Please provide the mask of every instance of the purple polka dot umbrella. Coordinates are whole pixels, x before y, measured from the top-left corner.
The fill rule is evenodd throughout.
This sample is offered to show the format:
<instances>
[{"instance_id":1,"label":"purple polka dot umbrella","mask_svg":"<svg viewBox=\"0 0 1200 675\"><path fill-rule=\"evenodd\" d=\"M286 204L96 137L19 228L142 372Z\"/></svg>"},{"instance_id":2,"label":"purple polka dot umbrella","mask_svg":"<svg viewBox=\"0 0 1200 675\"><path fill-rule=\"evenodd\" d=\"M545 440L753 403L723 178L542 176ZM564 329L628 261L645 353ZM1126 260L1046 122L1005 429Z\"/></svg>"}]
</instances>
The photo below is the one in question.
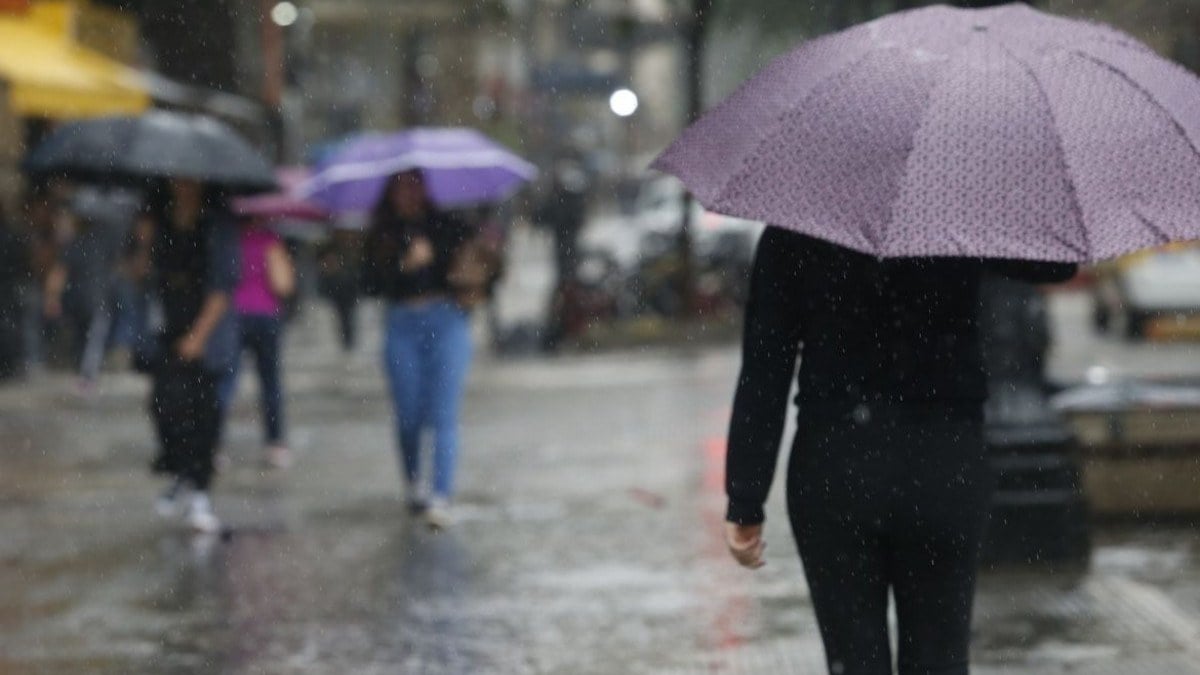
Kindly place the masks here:
<instances>
[{"instance_id":1,"label":"purple polka dot umbrella","mask_svg":"<svg viewBox=\"0 0 1200 675\"><path fill-rule=\"evenodd\" d=\"M680 178L706 208L720 213L769 222L879 257L962 256L1081 262L1101 260L1172 241L1200 238L1200 79L1128 36L1107 26L1046 15L1019 3L991 9L969 10L938 6L899 13L806 43L772 63L683 133L653 165Z\"/></svg>"}]
</instances>

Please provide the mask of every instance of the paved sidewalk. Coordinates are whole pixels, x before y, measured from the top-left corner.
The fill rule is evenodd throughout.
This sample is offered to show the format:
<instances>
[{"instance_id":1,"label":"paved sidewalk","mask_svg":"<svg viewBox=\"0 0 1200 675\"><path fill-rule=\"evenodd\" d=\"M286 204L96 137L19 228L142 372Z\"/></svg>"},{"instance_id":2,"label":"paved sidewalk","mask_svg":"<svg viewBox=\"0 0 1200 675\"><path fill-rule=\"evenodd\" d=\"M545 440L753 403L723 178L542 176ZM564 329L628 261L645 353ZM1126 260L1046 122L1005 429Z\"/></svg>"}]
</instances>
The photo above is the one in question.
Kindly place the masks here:
<instances>
[{"instance_id":1,"label":"paved sidewalk","mask_svg":"<svg viewBox=\"0 0 1200 675\"><path fill-rule=\"evenodd\" d=\"M768 567L754 574L739 570L728 560L721 543L723 436L728 400L737 362L735 349L628 352L592 357L504 362L484 358L475 371L467 404L459 525L437 536L403 516L387 401L373 351L345 360L331 346L331 318L315 312L290 337L288 389L297 466L288 473L265 472L257 463L257 427L248 383L228 436L231 467L219 478L215 504L233 530L221 540L190 537L152 515L150 503L159 486L144 471L153 446L142 408L144 382L112 376L94 401L76 399L66 380L51 378L0 390L0 673L390 673L544 673L549 674L822 673L822 656L798 561L790 546L778 489L770 507ZM1092 570L1086 574L988 575L979 599L974 673L1200 674L1200 543L1193 529L1142 528L1102 533Z\"/></svg>"}]
</instances>

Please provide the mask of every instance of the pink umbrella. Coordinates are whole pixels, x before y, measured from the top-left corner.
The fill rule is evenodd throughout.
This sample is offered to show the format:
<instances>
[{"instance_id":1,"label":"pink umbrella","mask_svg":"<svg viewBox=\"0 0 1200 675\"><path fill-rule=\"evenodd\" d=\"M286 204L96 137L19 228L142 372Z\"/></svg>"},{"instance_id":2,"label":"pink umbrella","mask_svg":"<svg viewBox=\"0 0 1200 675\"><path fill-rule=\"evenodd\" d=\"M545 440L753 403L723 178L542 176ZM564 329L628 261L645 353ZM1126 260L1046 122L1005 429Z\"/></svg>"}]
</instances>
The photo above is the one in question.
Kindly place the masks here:
<instances>
[{"instance_id":1,"label":"pink umbrella","mask_svg":"<svg viewBox=\"0 0 1200 675\"><path fill-rule=\"evenodd\" d=\"M1128 36L1103 25L1047 15L1021 4L981 10L932 7L894 14L805 44L775 61L686 131L654 164L679 177L709 210L782 226L878 257L972 256L1077 262L1099 260L1172 241L1200 239L1200 79Z\"/></svg>"},{"instance_id":2,"label":"pink umbrella","mask_svg":"<svg viewBox=\"0 0 1200 675\"><path fill-rule=\"evenodd\" d=\"M238 198L233 201L233 207L235 214L242 217L259 218L267 220L292 220L325 222L331 215L318 205L298 195L298 187L307 180L309 173L307 169L296 167L278 169L277 178L281 188L281 192Z\"/></svg>"}]
</instances>

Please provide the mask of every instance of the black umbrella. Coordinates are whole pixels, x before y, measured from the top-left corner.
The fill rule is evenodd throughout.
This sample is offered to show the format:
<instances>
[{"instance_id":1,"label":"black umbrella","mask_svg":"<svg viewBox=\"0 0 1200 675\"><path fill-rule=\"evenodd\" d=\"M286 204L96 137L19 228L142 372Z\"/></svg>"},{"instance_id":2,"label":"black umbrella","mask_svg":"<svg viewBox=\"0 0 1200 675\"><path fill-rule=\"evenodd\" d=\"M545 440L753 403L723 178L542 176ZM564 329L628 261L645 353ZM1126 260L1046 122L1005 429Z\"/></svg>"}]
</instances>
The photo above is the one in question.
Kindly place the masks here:
<instances>
[{"instance_id":1,"label":"black umbrella","mask_svg":"<svg viewBox=\"0 0 1200 675\"><path fill-rule=\"evenodd\" d=\"M31 154L26 165L30 172L42 174L59 174L88 179L179 177L196 179L238 191L252 192L275 189L276 182L271 163L229 127L209 117L165 111L154 111L138 117L113 117L84 120L65 125L53 132Z\"/></svg>"}]
</instances>

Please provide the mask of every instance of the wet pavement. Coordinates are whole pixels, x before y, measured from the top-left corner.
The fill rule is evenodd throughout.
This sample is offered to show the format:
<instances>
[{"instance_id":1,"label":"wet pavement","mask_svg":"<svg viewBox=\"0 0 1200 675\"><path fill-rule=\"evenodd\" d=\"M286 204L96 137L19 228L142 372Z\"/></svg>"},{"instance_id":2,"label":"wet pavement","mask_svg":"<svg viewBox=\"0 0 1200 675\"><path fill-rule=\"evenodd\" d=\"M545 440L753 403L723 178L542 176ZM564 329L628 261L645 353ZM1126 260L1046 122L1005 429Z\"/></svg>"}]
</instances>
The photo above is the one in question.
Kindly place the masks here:
<instances>
[{"instance_id":1,"label":"wet pavement","mask_svg":"<svg viewBox=\"0 0 1200 675\"><path fill-rule=\"evenodd\" d=\"M161 484L147 476L152 434L142 411L144 383L132 376L111 376L91 401L74 397L68 380L53 377L0 388L0 673L581 673L822 673L822 656L800 569L789 542L778 489L769 508L767 568L751 574L732 565L721 544L723 433L737 357L734 348L640 352L504 362L483 358L474 374L466 408L458 525L433 534L403 515L388 409L371 345L348 361L332 350L328 316L313 312L292 334L288 350L291 435L299 462L287 473L260 468L251 386L247 381L227 439L229 465L219 479L214 503L230 528L222 537L192 537L154 515L150 505ZM977 611L975 673L1200 673L1200 538L1192 528L1158 525L1101 531L1092 567L1085 572L991 573L984 580Z\"/></svg>"}]
</instances>

